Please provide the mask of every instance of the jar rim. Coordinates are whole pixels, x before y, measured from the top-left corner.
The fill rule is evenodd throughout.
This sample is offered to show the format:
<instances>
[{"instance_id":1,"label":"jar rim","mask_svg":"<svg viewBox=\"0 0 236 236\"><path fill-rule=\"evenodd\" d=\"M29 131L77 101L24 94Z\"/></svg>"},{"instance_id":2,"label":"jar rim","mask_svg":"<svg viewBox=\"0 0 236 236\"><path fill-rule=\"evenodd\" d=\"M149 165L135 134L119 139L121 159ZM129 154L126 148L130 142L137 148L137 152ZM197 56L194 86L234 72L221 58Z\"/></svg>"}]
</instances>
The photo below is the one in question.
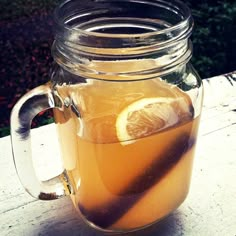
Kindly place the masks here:
<instances>
[{"instance_id":1,"label":"jar rim","mask_svg":"<svg viewBox=\"0 0 236 236\"><path fill-rule=\"evenodd\" d=\"M56 31L55 39L52 49L52 55L57 63L73 73L89 77L98 78L108 76L107 80L119 75L121 80L140 79L144 79L163 74L169 73L190 60L192 53L191 43L189 39L193 26L193 21L190 10L184 3L178 0L171 0L167 2L163 0L68 0L57 7L55 11ZM124 63L126 68L120 64ZM133 32L143 32L137 34ZM132 66L127 66L131 62ZM104 28L108 25L108 29Z\"/></svg>"},{"instance_id":2,"label":"jar rim","mask_svg":"<svg viewBox=\"0 0 236 236\"><path fill-rule=\"evenodd\" d=\"M153 6L166 7L167 10L172 11L176 13L182 13L182 19L178 23L163 29L156 31L130 34L122 33L117 34L113 33L106 33L86 30L69 26L65 21L65 19L60 18L60 13L66 5L70 4L74 2L81 5L81 1L70 0L66 0L57 7L54 12L54 21L57 27L58 27L69 32L74 32L78 35L84 35L96 37L109 38L121 38L119 39L130 37L128 38L146 37L144 38L160 35L167 34L172 31L184 28L189 26L190 30L190 34L193 26L193 22L191 12L189 8L186 4L179 0L169 0L168 2L161 0L110 0L111 4L113 2L140 3L145 3ZM108 0L88 0L85 2L91 2L98 3L105 2Z\"/></svg>"}]
</instances>

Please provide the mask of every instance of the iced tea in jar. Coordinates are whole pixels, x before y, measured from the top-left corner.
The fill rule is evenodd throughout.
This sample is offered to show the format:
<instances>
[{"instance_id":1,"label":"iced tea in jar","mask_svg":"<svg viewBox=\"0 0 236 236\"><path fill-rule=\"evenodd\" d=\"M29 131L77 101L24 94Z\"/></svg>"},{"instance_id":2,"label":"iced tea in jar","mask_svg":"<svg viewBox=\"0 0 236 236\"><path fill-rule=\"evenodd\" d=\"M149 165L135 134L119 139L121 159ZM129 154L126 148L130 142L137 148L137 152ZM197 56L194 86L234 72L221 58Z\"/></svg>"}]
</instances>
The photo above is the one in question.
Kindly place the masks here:
<instances>
[{"instance_id":1,"label":"iced tea in jar","mask_svg":"<svg viewBox=\"0 0 236 236\"><path fill-rule=\"evenodd\" d=\"M105 232L124 232L138 229L159 221L179 206L186 198L189 188L202 103L202 86L200 78L189 62L192 55L192 45L190 39L193 23L190 11L187 6L179 1L173 0L167 2L160 0L98 0L70 0L59 5L55 12L55 40L52 47L52 54L55 61L49 83L35 89L24 96L15 107L12 114L12 142L17 170L23 184L31 194L41 199L54 199L70 193L75 207L89 225ZM49 108L53 108L64 169L60 176L55 178L49 189L46 183L41 183L34 174L33 168L21 164L28 161L22 147L29 147L29 129L32 118L40 111ZM31 181L26 177L32 175Z\"/></svg>"}]
</instances>

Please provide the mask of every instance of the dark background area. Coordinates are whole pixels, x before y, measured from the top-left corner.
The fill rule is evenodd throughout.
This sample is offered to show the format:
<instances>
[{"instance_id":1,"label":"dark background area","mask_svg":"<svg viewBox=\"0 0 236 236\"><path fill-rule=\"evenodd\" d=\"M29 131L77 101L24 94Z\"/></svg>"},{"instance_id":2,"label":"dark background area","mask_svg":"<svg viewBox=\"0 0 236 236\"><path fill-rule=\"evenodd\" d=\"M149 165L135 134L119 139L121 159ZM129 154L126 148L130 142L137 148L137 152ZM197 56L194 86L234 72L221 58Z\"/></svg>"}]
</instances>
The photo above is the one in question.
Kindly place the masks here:
<instances>
[{"instance_id":1,"label":"dark background area","mask_svg":"<svg viewBox=\"0 0 236 236\"><path fill-rule=\"evenodd\" d=\"M18 99L29 90L48 81L48 76L52 61L50 49L53 41L53 23L52 14L53 10L60 0L16 0L12 1L6 0L0 0L0 49L1 53L0 62L0 137L4 136L9 134L9 125L10 111ZM192 62L202 78L206 78L236 70L236 1L223 0L219 1L215 0L189 0L185 0L191 9L195 21L195 25L193 33L191 37L194 47ZM34 127L52 122L52 120L50 112L43 112L34 119L32 126Z\"/></svg>"}]
</instances>

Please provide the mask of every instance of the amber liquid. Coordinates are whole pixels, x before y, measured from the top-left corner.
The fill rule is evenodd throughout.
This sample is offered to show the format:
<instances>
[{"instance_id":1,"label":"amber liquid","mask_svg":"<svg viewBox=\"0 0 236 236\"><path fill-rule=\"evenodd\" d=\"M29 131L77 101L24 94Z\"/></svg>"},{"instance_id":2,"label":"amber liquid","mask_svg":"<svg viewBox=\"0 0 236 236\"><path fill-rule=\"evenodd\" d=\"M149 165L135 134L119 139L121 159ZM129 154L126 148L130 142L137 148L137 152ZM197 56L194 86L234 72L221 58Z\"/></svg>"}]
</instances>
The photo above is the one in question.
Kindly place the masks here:
<instances>
[{"instance_id":1,"label":"amber liquid","mask_svg":"<svg viewBox=\"0 0 236 236\"><path fill-rule=\"evenodd\" d=\"M75 114L74 109L68 108L63 112L55 110L55 118L57 122L65 169L66 168L76 194L72 198L76 207L87 221L97 227L110 230L131 230L151 224L161 219L167 215L181 204L187 195L189 188L195 145L199 121L199 117L191 119L187 122L181 123L162 131L149 136L130 141L121 142L112 138L109 140L110 133L114 131L106 127L93 138L89 137L92 132L89 128L86 131L86 126L81 132L81 121ZM86 97L87 91L80 87L78 94L83 97L83 103L78 104L81 108L82 104L86 107L86 100L90 106L92 100L94 104L97 102L96 112L102 120L108 119L111 124L116 118L115 113L120 114L116 109L121 108L117 103L107 102L103 102L102 96L108 100L107 94L100 96L95 92ZM61 93L75 98L75 88L66 90L61 87ZM93 114L91 115L83 125L90 124L91 120L99 122L100 119L93 119ZM115 114L105 115L101 111L111 109ZM96 127L101 127L95 123L93 126L94 133L96 133ZM82 110L81 115L86 117L86 109ZM142 96L147 96L147 92L151 92L146 89ZM104 135L109 138L100 139ZM162 90L162 97L164 93Z\"/></svg>"}]
</instances>

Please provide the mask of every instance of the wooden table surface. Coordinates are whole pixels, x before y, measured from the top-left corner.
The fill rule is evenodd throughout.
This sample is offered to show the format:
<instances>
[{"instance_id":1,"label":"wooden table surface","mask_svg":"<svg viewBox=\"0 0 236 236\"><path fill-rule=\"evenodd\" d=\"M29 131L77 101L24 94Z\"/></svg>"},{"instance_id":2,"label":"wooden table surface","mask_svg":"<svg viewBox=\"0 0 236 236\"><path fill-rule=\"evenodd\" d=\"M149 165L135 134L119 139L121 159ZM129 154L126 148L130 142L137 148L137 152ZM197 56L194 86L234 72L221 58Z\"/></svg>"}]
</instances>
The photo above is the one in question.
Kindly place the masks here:
<instances>
[{"instance_id":1,"label":"wooden table surface","mask_svg":"<svg viewBox=\"0 0 236 236\"><path fill-rule=\"evenodd\" d=\"M174 212L167 218L158 224L139 232L126 234L132 236L176 236L180 235L189 236L236 236L236 81L236 73L232 73L227 76L220 76L204 80L205 96L197 148L190 191L188 196L184 203ZM11 150L10 137L5 137L0 139L0 236L10 235L17 236L53 235L62 236L66 235L96 236L103 235L90 228L83 222L74 209L69 197L65 197L61 199L52 201L41 201L33 198L27 194L21 185L15 172ZM39 128L32 131L33 147L35 156L40 156L39 166L44 166L48 159L53 163L52 158L57 157L57 139L54 125Z\"/></svg>"}]
</instances>

